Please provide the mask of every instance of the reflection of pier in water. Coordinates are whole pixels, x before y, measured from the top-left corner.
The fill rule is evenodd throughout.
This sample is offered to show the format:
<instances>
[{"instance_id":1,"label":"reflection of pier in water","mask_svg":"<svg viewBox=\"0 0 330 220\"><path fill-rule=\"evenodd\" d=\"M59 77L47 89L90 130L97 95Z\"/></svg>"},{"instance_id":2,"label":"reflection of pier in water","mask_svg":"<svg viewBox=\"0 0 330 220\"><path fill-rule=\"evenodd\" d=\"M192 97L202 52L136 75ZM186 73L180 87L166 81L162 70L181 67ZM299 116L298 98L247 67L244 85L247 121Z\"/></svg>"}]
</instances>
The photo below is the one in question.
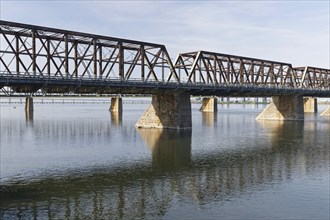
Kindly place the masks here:
<instances>
[{"instance_id":1,"label":"reflection of pier in water","mask_svg":"<svg viewBox=\"0 0 330 220\"><path fill-rule=\"evenodd\" d=\"M116 126L116 127L120 127L118 126L122 125L122 121L123 113L122 111L112 111L110 112L111 118L111 120L112 124Z\"/></svg>"},{"instance_id":2,"label":"reflection of pier in water","mask_svg":"<svg viewBox=\"0 0 330 220\"><path fill-rule=\"evenodd\" d=\"M207 126L212 127L217 123L217 112L202 112L202 119L203 125Z\"/></svg>"},{"instance_id":3,"label":"reflection of pier in water","mask_svg":"<svg viewBox=\"0 0 330 220\"><path fill-rule=\"evenodd\" d=\"M86 175L81 174L76 177L69 174L58 179L47 179L18 186L14 189L9 186L2 188L2 200L7 202L1 204L0 212L2 218L12 216L24 218L76 218L81 219L93 216L100 219L112 217L116 219L153 218L164 215L175 197L195 202L197 205L209 202L223 200L256 190L262 190L280 182L290 180L293 174L299 172L303 175L314 172L315 167L321 168L327 163L329 156L328 146L321 145L311 148L309 144L311 136L304 135L304 123L275 123L261 124L270 130L270 147L262 147L268 146L269 142L256 142L259 146L245 150L241 149L200 156L191 156L191 131L143 130L138 131L152 153L152 164L135 164L129 167L124 167L109 171L112 168L104 168ZM281 146L281 142L289 136L299 142L292 146Z\"/></svg>"}]
</instances>

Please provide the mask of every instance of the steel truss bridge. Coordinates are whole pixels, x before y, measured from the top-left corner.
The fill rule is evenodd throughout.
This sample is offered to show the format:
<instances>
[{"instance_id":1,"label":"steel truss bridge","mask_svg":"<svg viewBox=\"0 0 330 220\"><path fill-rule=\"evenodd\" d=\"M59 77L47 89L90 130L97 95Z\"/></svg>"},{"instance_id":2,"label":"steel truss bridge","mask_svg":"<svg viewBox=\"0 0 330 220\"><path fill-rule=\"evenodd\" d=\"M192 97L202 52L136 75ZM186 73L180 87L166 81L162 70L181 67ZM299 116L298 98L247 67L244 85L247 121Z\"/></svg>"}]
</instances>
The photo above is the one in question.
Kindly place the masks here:
<instances>
[{"instance_id":1,"label":"steel truss bridge","mask_svg":"<svg viewBox=\"0 0 330 220\"><path fill-rule=\"evenodd\" d=\"M267 96L285 94L299 94L305 96L330 97L330 70L313 67L292 67L291 63L287 63L202 51L179 54L173 63L164 45L124 39L30 25L0 20L0 88L8 95L19 93L31 94L39 90L45 93L87 93L110 94L118 93L131 94L153 94L163 92L186 92L192 95L247 96Z\"/></svg>"}]
</instances>

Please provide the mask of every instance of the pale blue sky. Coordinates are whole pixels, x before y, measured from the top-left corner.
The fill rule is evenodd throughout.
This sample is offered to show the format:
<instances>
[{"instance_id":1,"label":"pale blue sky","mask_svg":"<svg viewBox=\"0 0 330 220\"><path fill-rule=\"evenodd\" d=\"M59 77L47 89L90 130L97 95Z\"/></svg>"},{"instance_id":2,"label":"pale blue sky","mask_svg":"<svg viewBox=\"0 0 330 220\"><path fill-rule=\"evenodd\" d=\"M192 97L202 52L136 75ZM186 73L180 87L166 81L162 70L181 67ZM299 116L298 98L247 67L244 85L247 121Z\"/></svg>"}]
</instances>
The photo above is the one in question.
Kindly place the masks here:
<instances>
[{"instance_id":1,"label":"pale blue sky","mask_svg":"<svg viewBox=\"0 0 330 220\"><path fill-rule=\"evenodd\" d=\"M0 19L37 25L53 27L78 31L164 44L167 48L173 60L178 53L200 50L204 50L246 56L292 63L295 66L314 66L326 68L330 68L330 0L320 1L175 1L94 1L90 0L80 1L52 1L48 0L36 1L27 1L0 0Z\"/></svg>"}]
</instances>

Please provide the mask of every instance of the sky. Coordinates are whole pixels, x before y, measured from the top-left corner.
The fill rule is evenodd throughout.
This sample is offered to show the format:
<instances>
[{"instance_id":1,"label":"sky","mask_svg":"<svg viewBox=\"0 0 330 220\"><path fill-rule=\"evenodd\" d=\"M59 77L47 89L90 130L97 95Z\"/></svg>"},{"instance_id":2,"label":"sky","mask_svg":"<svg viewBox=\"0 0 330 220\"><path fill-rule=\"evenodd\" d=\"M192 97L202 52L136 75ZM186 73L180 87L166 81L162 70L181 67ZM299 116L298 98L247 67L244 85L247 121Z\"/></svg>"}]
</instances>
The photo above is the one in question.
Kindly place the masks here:
<instances>
[{"instance_id":1,"label":"sky","mask_svg":"<svg viewBox=\"0 0 330 220\"><path fill-rule=\"evenodd\" d=\"M280 1L265 1L259 0L249 1L183 1L150 1L76 0L43 0L37 1L23 0L19 1L11 0L0 0L0 19L9 21L70 30L155 43L164 44L173 60L180 53L202 50L291 63L294 67L303 66L312 66L330 69L330 0L314 1L298 1L294 0Z\"/></svg>"}]
</instances>

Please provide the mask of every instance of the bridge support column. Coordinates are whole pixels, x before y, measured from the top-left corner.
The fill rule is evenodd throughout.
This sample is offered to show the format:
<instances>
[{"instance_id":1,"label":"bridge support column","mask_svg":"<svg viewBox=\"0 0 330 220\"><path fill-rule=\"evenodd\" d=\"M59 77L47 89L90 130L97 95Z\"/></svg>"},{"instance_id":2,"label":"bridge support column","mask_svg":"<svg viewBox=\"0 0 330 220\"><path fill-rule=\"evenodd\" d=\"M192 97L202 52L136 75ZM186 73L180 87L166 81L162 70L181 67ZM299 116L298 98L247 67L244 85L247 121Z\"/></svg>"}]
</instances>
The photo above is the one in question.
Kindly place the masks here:
<instances>
[{"instance_id":1,"label":"bridge support column","mask_svg":"<svg viewBox=\"0 0 330 220\"><path fill-rule=\"evenodd\" d=\"M330 118L330 106L326 108L320 115L325 116L329 116Z\"/></svg>"},{"instance_id":2,"label":"bridge support column","mask_svg":"<svg viewBox=\"0 0 330 220\"><path fill-rule=\"evenodd\" d=\"M109 111L114 112L122 112L123 107L122 106L122 98L120 97L114 97L112 98L111 99L111 105L109 109Z\"/></svg>"},{"instance_id":3,"label":"bridge support column","mask_svg":"<svg viewBox=\"0 0 330 220\"><path fill-rule=\"evenodd\" d=\"M202 103L202 105L199 110L203 112L217 112L217 98L203 98Z\"/></svg>"},{"instance_id":4,"label":"bridge support column","mask_svg":"<svg viewBox=\"0 0 330 220\"><path fill-rule=\"evenodd\" d=\"M265 108L263 112L258 115L257 119L260 120L302 120L304 119L303 98L302 96L294 95L288 95L284 96L276 96L272 97L272 102Z\"/></svg>"},{"instance_id":5,"label":"bridge support column","mask_svg":"<svg viewBox=\"0 0 330 220\"><path fill-rule=\"evenodd\" d=\"M33 98L31 97L26 97L25 107L25 111L28 112L32 112L34 111L33 102Z\"/></svg>"},{"instance_id":6,"label":"bridge support column","mask_svg":"<svg viewBox=\"0 0 330 220\"><path fill-rule=\"evenodd\" d=\"M317 107L317 99L312 97L310 97L302 99L304 100L304 112L311 113L317 113L318 108Z\"/></svg>"},{"instance_id":7,"label":"bridge support column","mask_svg":"<svg viewBox=\"0 0 330 220\"><path fill-rule=\"evenodd\" d=\"M191 113L191 108L190 95L183 93L181 94L161 94L153 95L151 104L141 117L136 124L136 127L141 128L153 128L176 129L187 129L191 128L192 124Z\"/></svg>"}]
</instances>

